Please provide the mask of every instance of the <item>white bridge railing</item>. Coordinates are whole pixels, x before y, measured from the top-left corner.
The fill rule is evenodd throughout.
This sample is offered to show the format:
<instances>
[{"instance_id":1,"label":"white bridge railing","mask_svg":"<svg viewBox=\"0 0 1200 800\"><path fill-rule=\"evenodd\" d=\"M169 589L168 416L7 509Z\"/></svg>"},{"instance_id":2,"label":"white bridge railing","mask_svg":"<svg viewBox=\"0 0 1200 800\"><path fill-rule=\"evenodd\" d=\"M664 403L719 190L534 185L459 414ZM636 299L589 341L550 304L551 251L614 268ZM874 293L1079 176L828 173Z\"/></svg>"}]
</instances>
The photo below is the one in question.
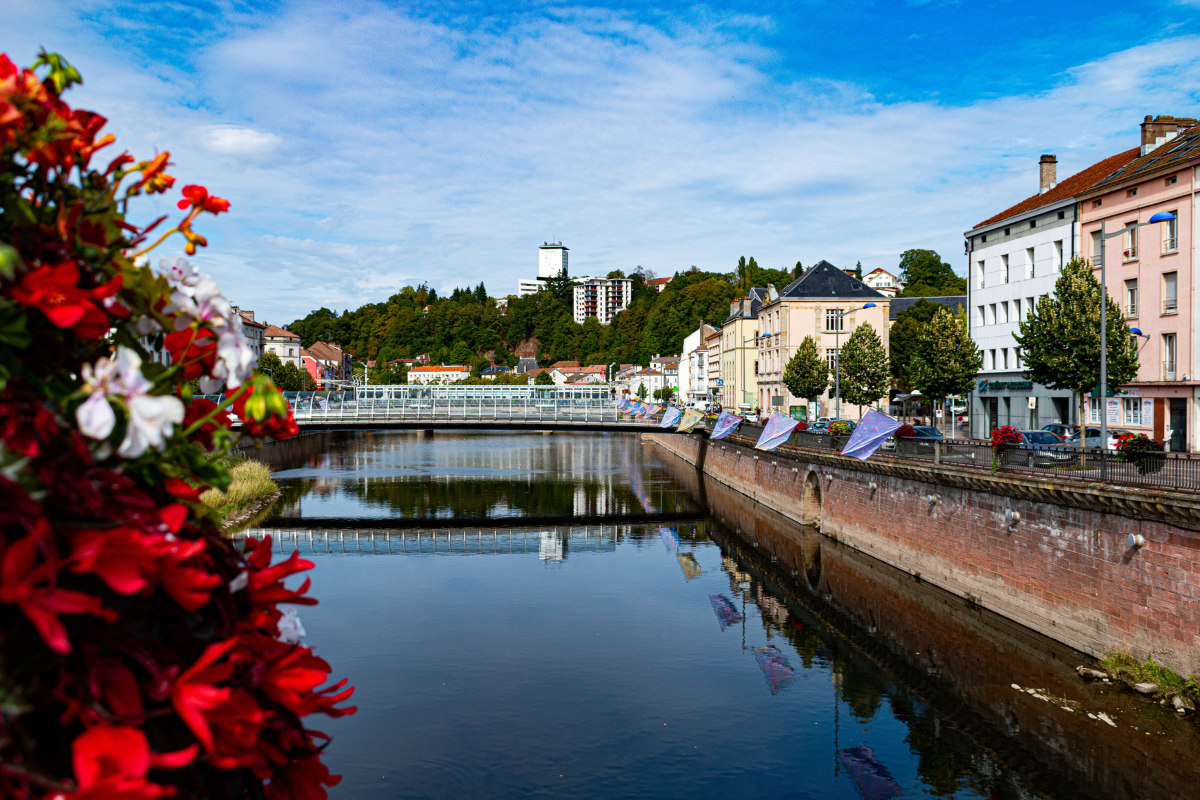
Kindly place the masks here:
<instances>
[{"instance_id":1,"label":"white bridge railing","mask_svg":"<svg viewBox=\"0 0 1200 800\"><path fill-rule=\"evenodd\" d=\"M292 407L298 424L344 425L348 427L366 423L534 423L577 424L582 427L592 424L621 424L641 428L657 427L656 419L634 419L617 411L612 389L607 386L563 387L555 386L437 386L404 385L400 386L371 386L345 390L284 393Z\"/></svg>"}]
</instances>

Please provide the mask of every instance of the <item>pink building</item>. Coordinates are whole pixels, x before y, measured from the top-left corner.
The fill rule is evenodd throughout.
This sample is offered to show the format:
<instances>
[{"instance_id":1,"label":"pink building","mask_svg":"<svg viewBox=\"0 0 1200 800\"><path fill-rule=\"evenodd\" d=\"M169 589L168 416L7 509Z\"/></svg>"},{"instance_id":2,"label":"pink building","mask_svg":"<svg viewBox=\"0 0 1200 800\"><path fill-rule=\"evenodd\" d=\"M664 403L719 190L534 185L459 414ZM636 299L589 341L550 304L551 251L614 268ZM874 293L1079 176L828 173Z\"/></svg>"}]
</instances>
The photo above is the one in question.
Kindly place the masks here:
<instances>
[{"instance_id":1,"label":"pink building","mask_svg":"<svg viewBox=\"0 0 1200 800\"><path fill-rule=\"evenodd\" d=\"M1089 398L1089 422L1099 424L1101 412L1107 414L1109 426L1145 433L1176 451L1200 450L1200 299L1195 278L1196 171L1200 164L1200 128L1197 120L1147 116L1143 124L1140 156L1079 195L1083 252L1099 270L1101 222L1108 234L1147 221L1156 213L1171 212L1178 220L1131 229L1123 235L1108 239L1103 251L1107 256L1106 280L1108 292L1124 312L1128 324L1145 335L1138 338L1140 364L1136 382L1116 388L1119 398Z\"/></svg>"}]
</instances>

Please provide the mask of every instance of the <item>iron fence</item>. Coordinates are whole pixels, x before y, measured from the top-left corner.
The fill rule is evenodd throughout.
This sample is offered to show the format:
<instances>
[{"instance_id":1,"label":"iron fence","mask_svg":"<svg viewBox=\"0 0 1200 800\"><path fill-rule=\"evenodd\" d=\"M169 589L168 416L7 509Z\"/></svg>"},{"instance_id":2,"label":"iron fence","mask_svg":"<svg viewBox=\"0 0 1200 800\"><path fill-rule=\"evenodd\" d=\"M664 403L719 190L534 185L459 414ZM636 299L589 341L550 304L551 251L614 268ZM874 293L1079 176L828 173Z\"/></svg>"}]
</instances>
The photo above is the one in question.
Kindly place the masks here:
<instances>
[{"instance_id":1,"label":"iron fence","mask_svg":"<svg viewBox=\"0 0 1200 800\"><path fill-rule=\"evenodd\" d=\"M996 472L1024 474L1173 491L1200 492L1200 454L1158 452L1126 457L1112 450L1072 446L1068 444L1039 446L1023 445L1006 445L997 452L993 450L990 440L893 438L884 444L873 458L884 458L960 467L985 469ZM797 448L840 452L851 438L796 430L786 443ZM742 425L743 434L756 439L762 428Z\"/></svg>"}]
</instances>

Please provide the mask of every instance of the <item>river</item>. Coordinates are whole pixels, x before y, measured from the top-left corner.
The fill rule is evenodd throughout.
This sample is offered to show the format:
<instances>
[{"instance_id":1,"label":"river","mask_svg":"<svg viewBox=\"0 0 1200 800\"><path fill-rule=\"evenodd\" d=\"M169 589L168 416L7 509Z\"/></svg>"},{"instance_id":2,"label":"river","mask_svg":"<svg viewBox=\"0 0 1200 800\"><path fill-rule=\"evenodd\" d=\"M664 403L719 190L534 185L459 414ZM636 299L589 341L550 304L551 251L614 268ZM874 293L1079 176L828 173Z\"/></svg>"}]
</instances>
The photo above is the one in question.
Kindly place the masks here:
<instances>
[{"instance_id":1,"label":"river","mask_svg":"<svg viewBox=\"0 0 1200 800\"><path fill-rule=\"evenodd\" d=\"M319 606L300 609L308 643L356 686L357 715L309 723L334 737L326 761L345 778L330 794L335 798L573 797L622 798L1125 798L1196 796L1194 768L1200 748L1195 725L1112 687L1081 683L1073 670L1085 657L786 520L700 475L673 456L628 434L395 433L323 434L269 447L260 455L276 469L284 497L253 535L272 534L281 553L297 549L317 565L310 574Z\"/></svg>"}]
</instances>

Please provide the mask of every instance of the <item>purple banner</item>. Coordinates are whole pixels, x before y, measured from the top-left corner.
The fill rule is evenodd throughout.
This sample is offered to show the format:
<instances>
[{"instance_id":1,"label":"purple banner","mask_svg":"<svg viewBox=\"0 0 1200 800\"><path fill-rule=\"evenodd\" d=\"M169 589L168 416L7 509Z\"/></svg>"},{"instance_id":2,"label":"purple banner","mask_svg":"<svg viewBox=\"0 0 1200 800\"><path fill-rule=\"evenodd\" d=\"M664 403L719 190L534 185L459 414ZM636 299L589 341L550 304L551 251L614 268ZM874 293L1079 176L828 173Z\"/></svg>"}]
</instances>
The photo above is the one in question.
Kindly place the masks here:
<instances>
[{"instance_id":1,"label":"purple banner","mask_svg":"<svg viewBox=\"0 0 1200 800\"><path fill-rule=\"evenodd\" d=\"M683 414L683 410L679 408L669 408L660 423L660 427L665 428L669 428L676 424Z\"/></svg>"},{"instance_id":2,"label":"purple banner","mask_svg":"<svg viewBox=\"0 0 1200 800\"><path fill-rule=\"evenodd\" d=\"M800 421L778 413L769 418L755 447L757 449L770 451L787 440Z\"/></svg>"},{"instance_id":3,"label":"purple banner","mask_svg":"<svg viewBox=\"0 0 1200 800\"><path fill-rule=\"evenodd\" d=\"M723 439L736 429L743 421L741 417L727 410L722 411L715 423L709 438L713 440Z\"/></svg>"},{"instance_id":4,"label":"purple banner","mask_svg":"<svg viewBox=\"0 0 1200 800\"><path fill-rule=\"evenodd\" d=\"M862 419L844 448L841 454L866 460L903 424L893 418L877 410L870 410Z\"/></svg>"}]
</instances>

